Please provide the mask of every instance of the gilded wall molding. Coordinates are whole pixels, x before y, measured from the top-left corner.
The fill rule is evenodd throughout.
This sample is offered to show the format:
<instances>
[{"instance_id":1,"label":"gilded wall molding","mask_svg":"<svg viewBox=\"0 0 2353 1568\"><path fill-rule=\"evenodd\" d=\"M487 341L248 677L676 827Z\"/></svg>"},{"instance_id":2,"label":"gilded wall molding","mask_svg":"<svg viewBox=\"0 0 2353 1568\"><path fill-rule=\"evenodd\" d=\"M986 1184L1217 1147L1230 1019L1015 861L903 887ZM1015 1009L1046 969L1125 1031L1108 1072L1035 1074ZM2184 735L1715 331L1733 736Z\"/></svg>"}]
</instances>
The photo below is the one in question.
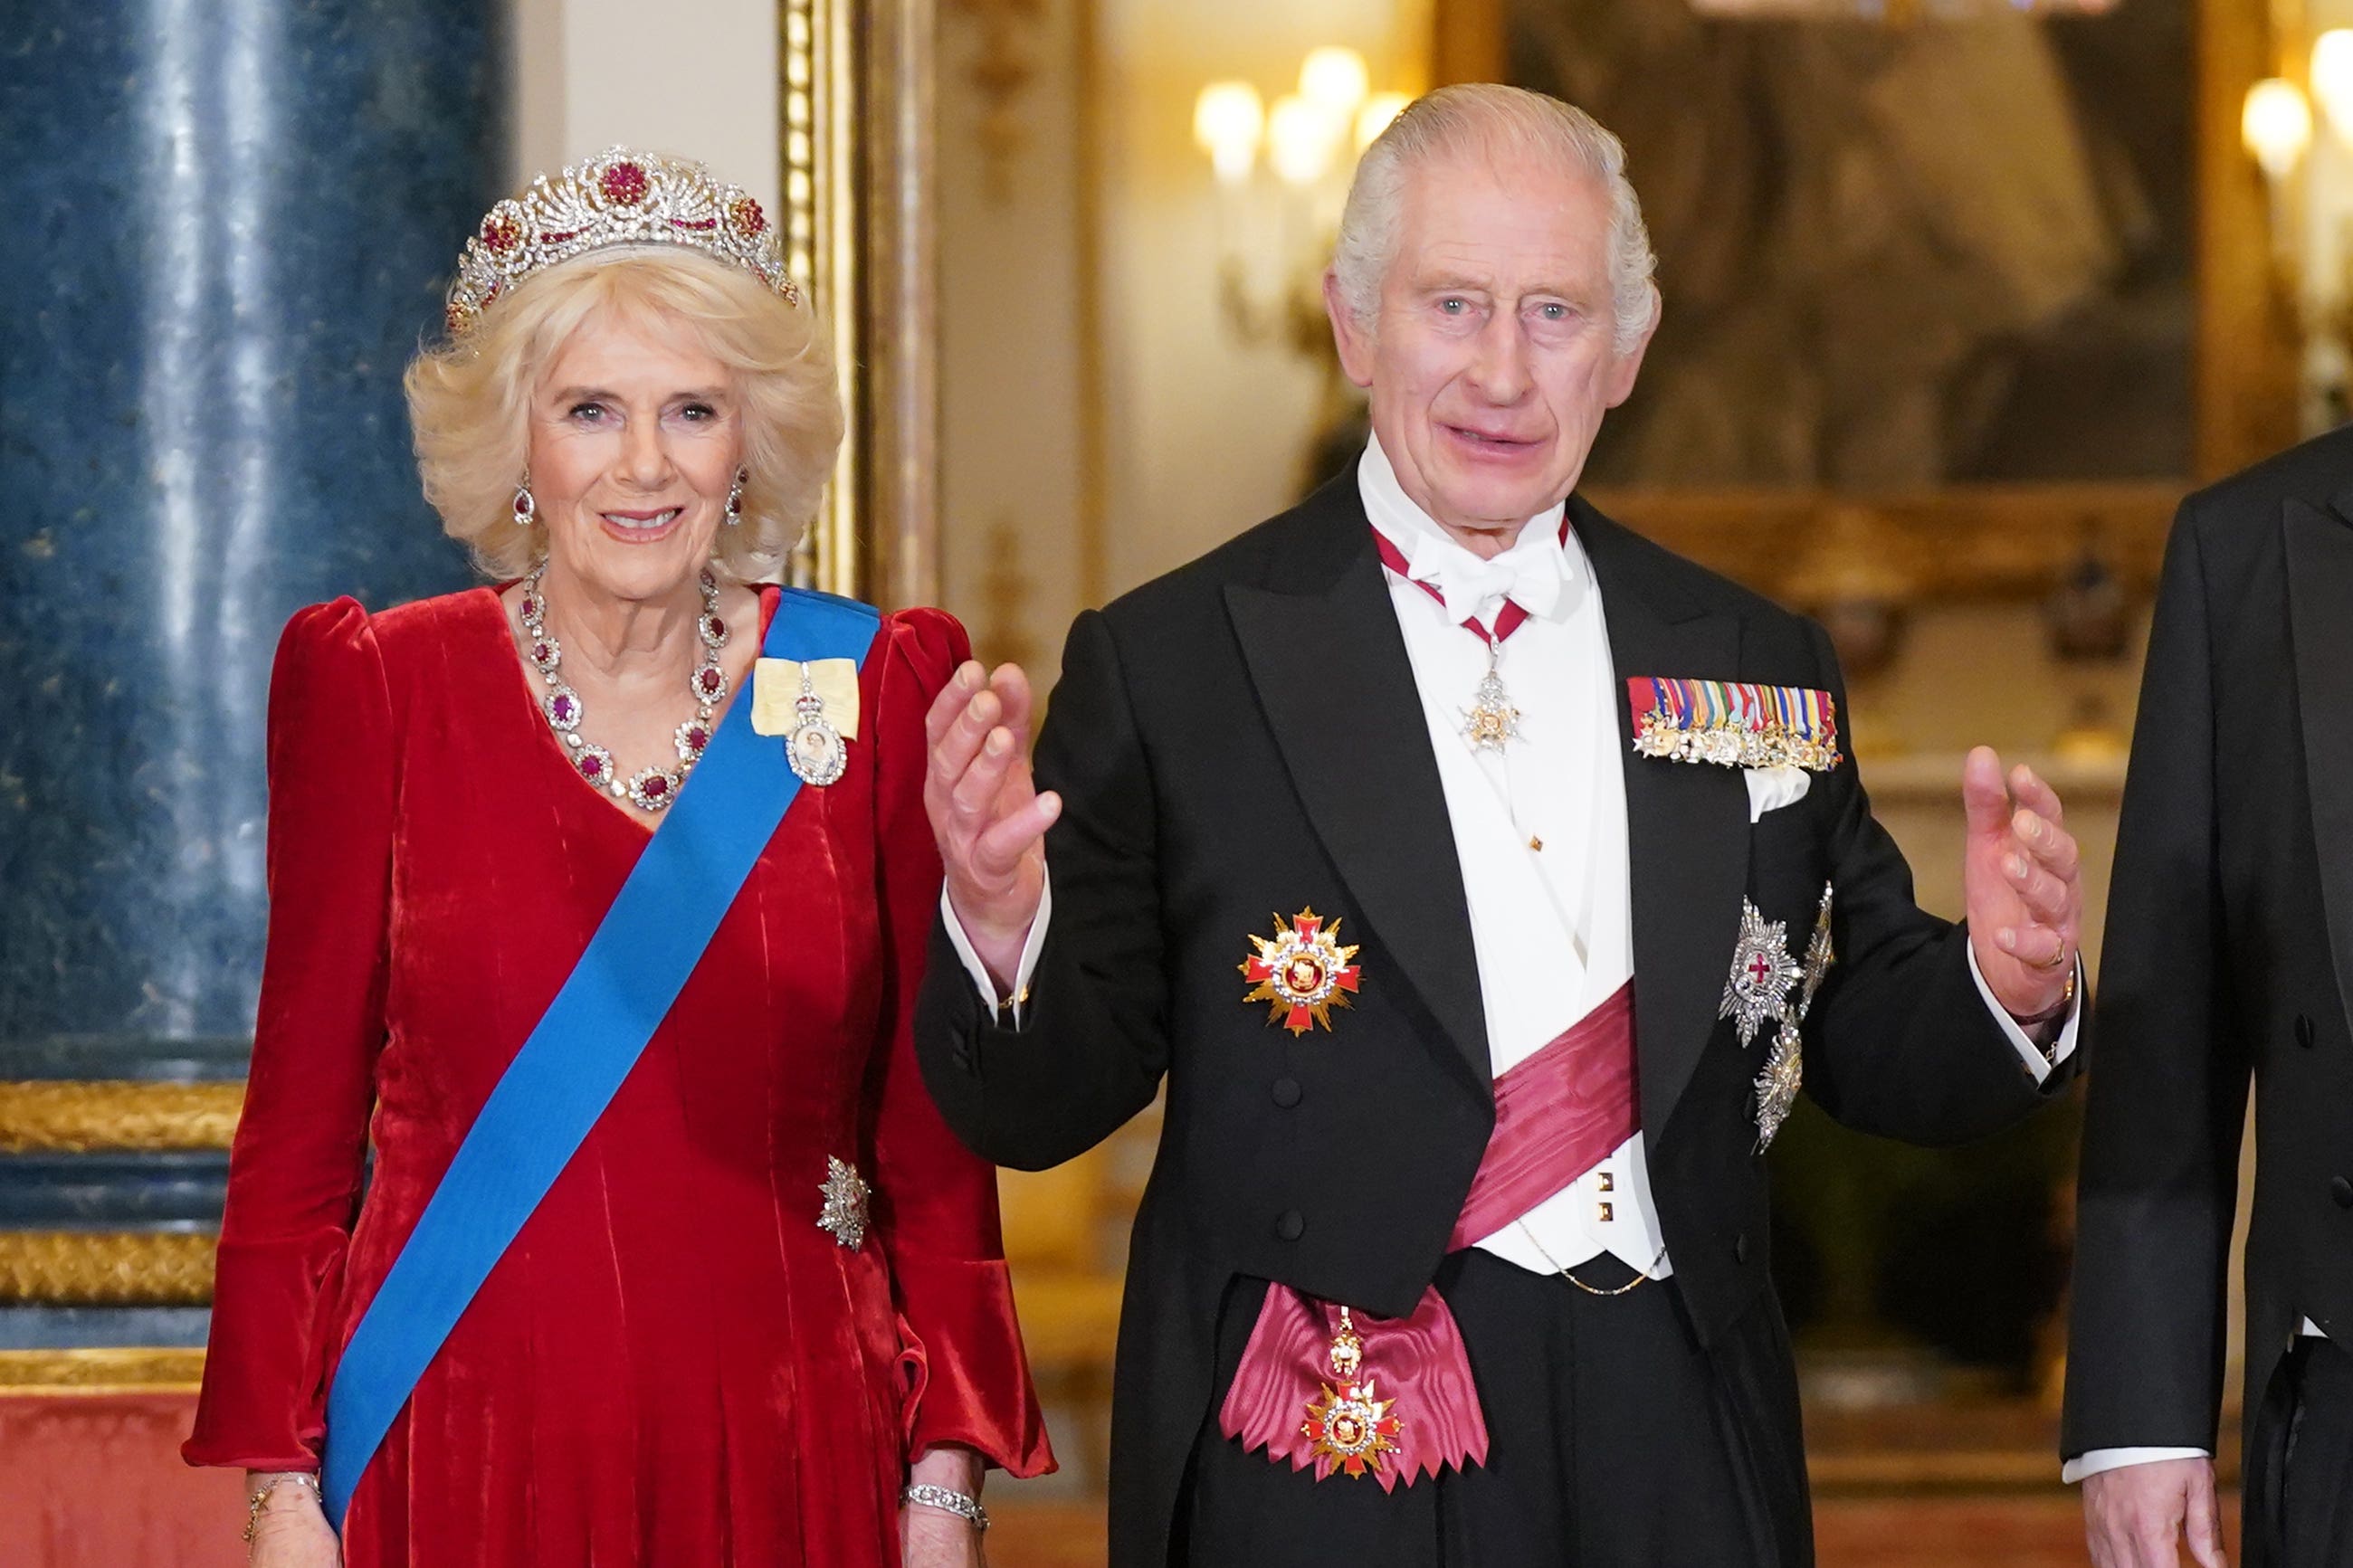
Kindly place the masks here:
<instances>
[{"instance_id":1,"label":"gilded wall molding","mask_svg":"<svg viewBox=\"0 0 2353 1568\"><path fill-rule=\"evenodd\" d=\"M1854 494L1788 489L1635 489L1595 490L1589 497L1606 514L1718 573L1800 609L1818 610L1835 601L1862 596L1894 605L2041 597L2090 552L2138 599L2153 592L2181 486L2161 482L1957 487L1905 493ZM1861 572L1869 581L1859 594L1849 581Z\"/></svg>"},{"instance_id":2,"label":"gilded wall molding","mask_svg":"<svg viewBox=\"0 0 2353 1568\"><path fill-rule=\"evenodd\" d=\"M848 425L835 475L792 564L792 580L894 607L937 598L936 356L932 202L934 0L778 0L786 255L829 322Z\"/></svg>"},{"instance_id":3,"label":"gilded wall molding","mask_svg":"<svg viewBox=\"0 0 2353 1568\"><path fill-rule=\"evenodd\" d=\"M1021 97L1040 68L1029 47L1029 36L1046 17L1044 0L949 0L954 10L974 21L979 32L979 45L964 68L964 77L983 101L976 139L983 153L986 192L992 202L1001 205L1012 200L1014 167L1029 137L1019 112Z\"/></svg>"},{"instance_id":4,"label":"gilded wall molding","mask_svg":"<svg viewBox=\"0 0 2353 1568\"><path fill-rule=\"evenodd\" d=\"M781 142L786 258L794 274L808 282L813 304L830 325L840 396L850 414L834 476L820 502L820 510L795 554L791 577L800 584L855 597L866 590L856 528L865 447L856 412L860 405L857 253L843 238L856 233L856 192L849 162L855 139L854 51L849 32L851 0L779 0Z\"/></svg>"},{"instance_id":5,"label":"gilded wall molding","mask_svg":"<svg viewBox=\"0 0 2353 1568\"><path fill-rule=\"evenodd\" d=\"M89 1348L0 1351L0 1397L51 1394L90 1397L124 1394L193 1394L200 1384L206 1353L201 1347L132 1348Z\"/></svg>"},{"instance_id":6,"label":"gilded wall molding","mask_svg":"<svg viewBox=\"0 0 2353 1568\"><path fill-rule=\"evenodd\" d=\"M1022 564L1023 536L1012 514L1000 514L988 533L988 563L980 584L983 615L975 636L976 654L990 664L1008 662L1034 668L1039 649L1028 629L1034 584Z\"/></svg>"},{"instance_id":7,"label":"gilded wall molding","mask_svg":"<svg viewBox=\"0 0 2353 1568\"><path fill-rule=\"evenodd\" d=\"M1100 606L1109 597L1109 552L1111 409L1103 280L1106 264L1104 227L1106 119L1103 101L1103 65L1097 31L1097 0L1078 0L1072 16L1071 46L1079 129L1072 146L1076 271L1073 307L1078 318L1078 566L1082 604Z\"/></svg>"},{"instance_id":8,"label":"gilded wall molding","mask_svg":"<svg viewBox=\"0 0 2353 1568\"><path fill-rule=\"evenodd\" d=\"M202 1306L212 1300L216 1237L209 1233L22 1231L0 1230L0 1305L158 1306Z\"/></svg>"},{"instance_id":9,"label":"gilded wall molding","mask_svg":"<svg viewBox=\"0 0 2353 1568\"><path fill-rule=\"evenodd\" d=\"M73 1153L100 1152L217 1151L229 1147L245 1096L242 1083L172 1084L123 1081L0 1082L0 1153Z\"/></svg>"},{"instance_id":10,"label":"gilded wall molding","mask_svg":"<svg viewBox=\"0 0 2353 1568\"><path fill-rule=\"evenodd\" d=\"M860 331L865 376L866 487L860 497L870 554L869 595L887 607L936 603L939 597L939 439L936 161L934 153L936 0L871 0L863 8L858 172L863 182L860 227L844 243L855 246L862 278Z\"/></svg>"}]
</instances>

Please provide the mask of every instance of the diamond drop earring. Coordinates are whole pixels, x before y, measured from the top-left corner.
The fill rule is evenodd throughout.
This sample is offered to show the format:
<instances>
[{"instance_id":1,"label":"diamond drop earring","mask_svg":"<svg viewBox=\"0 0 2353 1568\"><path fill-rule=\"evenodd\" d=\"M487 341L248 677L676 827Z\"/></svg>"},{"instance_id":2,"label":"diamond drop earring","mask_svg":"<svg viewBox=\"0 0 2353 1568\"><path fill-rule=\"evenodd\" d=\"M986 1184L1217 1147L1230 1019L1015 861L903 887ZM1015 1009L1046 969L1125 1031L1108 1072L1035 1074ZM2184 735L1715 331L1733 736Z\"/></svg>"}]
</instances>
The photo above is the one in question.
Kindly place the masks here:
<instances>
[{"instance_id":1,"label":"diamond drop earring","mask_svg":"<svg viewBox=\"0 0 2353 1568\"><path fill-rule=\"evenodd\" d=\"M536 521L536 507L527 471L518 485L512 499L512 521L518 526L529 528Z\"/></svg>"},{"instance_id":2,"label":"diamond drop earring","mask_svg":"<svg viewBox=\"0 0 2353 1568\"><path fill-rule=\"evenodd\" d=\"M744 491L748 479L748 468L740 468L733 483L725 504L724 524L731 527L740 525L742 519L741 511Z\"/></svg>"}]
</instances>

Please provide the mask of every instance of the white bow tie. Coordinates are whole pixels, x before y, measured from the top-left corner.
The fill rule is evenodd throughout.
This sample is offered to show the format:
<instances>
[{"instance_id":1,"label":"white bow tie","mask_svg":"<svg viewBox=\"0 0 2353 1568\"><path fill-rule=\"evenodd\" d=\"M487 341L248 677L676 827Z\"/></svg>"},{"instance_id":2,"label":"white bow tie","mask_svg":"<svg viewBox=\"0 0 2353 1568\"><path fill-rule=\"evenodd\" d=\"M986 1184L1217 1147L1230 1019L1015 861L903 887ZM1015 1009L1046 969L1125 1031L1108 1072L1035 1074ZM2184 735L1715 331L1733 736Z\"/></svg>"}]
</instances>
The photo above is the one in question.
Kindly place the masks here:
<instances>
[{"instance_id":1,"label":"white bow tie","mask_svg":"<svg viewBox=\"0 0 2353 1568\"><path fill-rule=\"evenodd\" d=\"M1560 552L1538 539L1518 543L1493 559L1482 559L1451 541L1426 533L1415 539L1409 558L1409 577L1440 590L1449 617L1459 622L1475 617L1490 625L1506 599L1517 604L1531 616L1546 617L1558 605L1564 587Z\"/></svg>"}]
</instances>

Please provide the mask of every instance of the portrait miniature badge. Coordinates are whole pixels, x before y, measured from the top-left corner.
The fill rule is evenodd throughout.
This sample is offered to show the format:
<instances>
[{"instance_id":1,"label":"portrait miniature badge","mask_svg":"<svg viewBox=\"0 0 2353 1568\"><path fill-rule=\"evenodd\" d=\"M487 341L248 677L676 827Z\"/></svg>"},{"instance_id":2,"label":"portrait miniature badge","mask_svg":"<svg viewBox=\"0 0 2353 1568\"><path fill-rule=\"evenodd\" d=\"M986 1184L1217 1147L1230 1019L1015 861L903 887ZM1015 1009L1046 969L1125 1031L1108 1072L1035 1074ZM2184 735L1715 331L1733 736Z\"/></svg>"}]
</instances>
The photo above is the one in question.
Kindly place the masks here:
<instances>
[{"instance_id":1,"label":"portrait miniature badge","mask_svg":"<svg viewBox=\"0 0 2353 1568\"><path fill-rule=\"evenodd\" d=\"M1328 925L1309 908L1288 922L1275 914L1275 935L1271 939L1251 934L1248 939L1258 952L1237 967L1241 974L1255 984L1242 1000L1271 1004L1270 1022L1280 1022L1295 1036L1307 1033L1314 1024L1331 1030L1330 1007L1348 1007L1350 995L1359 991L1360 969L1351 963L1359 947L1340 944L1335 937L1342 919L1335 916Z\"/></svg>"},{"instance_id":2,"label":"portrait miniature badge","mask_svg":"<svg viewBox=\"0 0 2353 1568\"><path fill-rule=\"evenodd\" d=\"M820 788L837 782L847 770L847 742L856 738L860 715L858 668L854 660L839 658L800 661L763 658L754 665L753 726L758 735L784 737L787 763L803 784Z\"/></svg>"}]
</instances>

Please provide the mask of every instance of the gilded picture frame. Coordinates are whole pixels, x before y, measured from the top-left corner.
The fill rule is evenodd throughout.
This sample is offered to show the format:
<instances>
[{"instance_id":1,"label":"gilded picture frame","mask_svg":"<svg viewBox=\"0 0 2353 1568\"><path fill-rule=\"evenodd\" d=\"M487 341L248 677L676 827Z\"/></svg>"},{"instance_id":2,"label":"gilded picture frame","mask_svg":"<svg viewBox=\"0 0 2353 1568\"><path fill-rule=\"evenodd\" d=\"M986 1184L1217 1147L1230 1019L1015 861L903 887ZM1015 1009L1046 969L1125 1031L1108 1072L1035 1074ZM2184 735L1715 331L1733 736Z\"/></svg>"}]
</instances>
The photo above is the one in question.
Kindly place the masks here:
<instances>
[{"instance_id":1,"label":"gilded picture frame","mask_svg":"<svg viewBox=\"0 0 2353 1568\"><path fill-rule=\"evenodd\" d=\"M781 126L788 259L831 321L849 426L834 480L795 564L797 581L892 607L934 600L937 592L937 414L932 131L934 6L931 0L778 0Z\"/></svg>"},{"instance_id":2,"label":"gilded picture frame","mask_svg":"<svg viewBox=\"0 0 2353 1568\"><path fill-rule=\"evenodd\" d=\"M2192 258L2195 319L2189 358L2191 455L2182 472L2134 479L1937 485L1889 492L1780 487L1628 486L1595 495L1600 505L1663 542L1766 592L1809 609L1852 596L1897 602L2033 596L2047 591L2090 551L2137 596L2152 589L2172 513L2185 491L2292 444L2297 436L2295 325L2271 262L2267 198L2260 172L2239 146L2240 106L2249 85L2277 71L2279 48L2264 0L2191 0ZM1513 0L1435 0L1432 58L1438 82L1508 79Z\"/></svg>"}]
</instances>

